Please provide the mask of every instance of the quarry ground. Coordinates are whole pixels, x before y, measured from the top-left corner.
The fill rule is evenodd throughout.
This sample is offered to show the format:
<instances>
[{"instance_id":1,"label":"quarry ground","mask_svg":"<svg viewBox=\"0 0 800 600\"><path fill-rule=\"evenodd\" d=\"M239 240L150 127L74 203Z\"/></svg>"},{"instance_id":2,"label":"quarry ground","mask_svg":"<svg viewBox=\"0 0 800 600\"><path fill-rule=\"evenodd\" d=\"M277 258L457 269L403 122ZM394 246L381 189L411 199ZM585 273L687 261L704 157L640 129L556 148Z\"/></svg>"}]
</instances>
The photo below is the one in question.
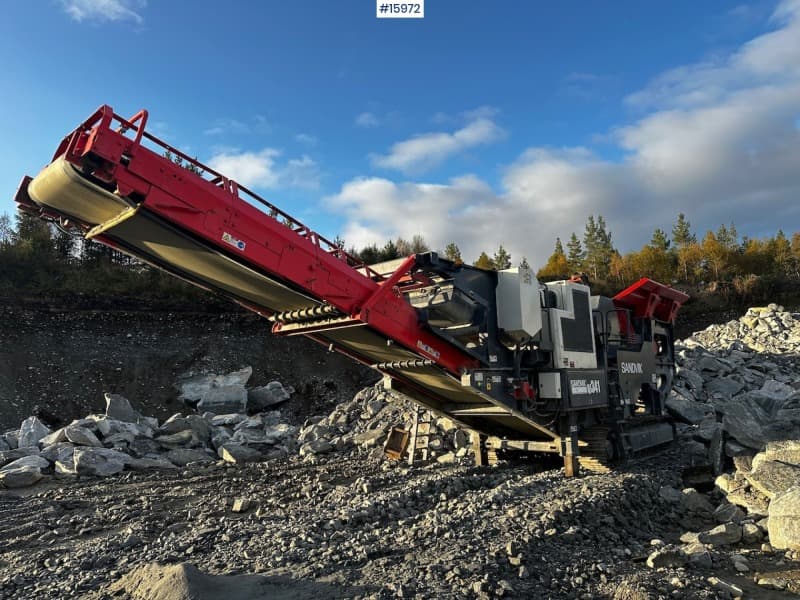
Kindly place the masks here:
<instances>
[{"instance_id":1,"label":"quarry ground","mask_svg":"<svg viewBox=\"0 0 800 600\"><path fill-rule=\"evenodd\" d=\"M745 597L788 598L792 594L756 587L751 576L738 575L721 552L713 569L652 569L644 564L655 539L673 543L685 530L686 521L658 496L662 486L680 486L681 453L674 451L634 463L612 474L566 479L558 472L527 464L505 465L487 469L450 465L405 468L356 450L328 455L315 463L293 460L247 465L198 467L178 473L131 473L112 479L54 483L0 496L0 598L146 598L175 599L194 588L194 598L410 598L706 598L731 597L708 582L710 575L744 589ZM137 568L155 562L168 565L191 563L208 575L262 574L262 578L238 577L215 582L225 591L215 596L213 581L185 566L176 566L179 581ZM774 559L754 548L748 559L754 570L775 571L784 578L800 567L787 561L777 567ZM234 512L234 501L244 501L245 511Z\"/></svg>"},{"instance_id":2,"label":"quarry ground","mask_svg":"<svg viewBox=\"0 0 800 600\"><path fill-rule=\"evenodd\" d=\"M714 547L705 564L670 566L668 552L662 566L646 565L654 549L676 546L687 532L707 530L717 524L711 514L694 506L698 496L681 476L689 461L684 439L660 454L625 465L611 474L565 479L557 462L506 463L481 469L462 463L409 467L382 459L380 449L355 448L302 458L296 455L261 463L231 465L219 462L166 472L126 472L110 478L49 479L29 488L0 491L0 599L126 598L146 600L277 598L562 598L636 600L656 598L789 598L800 589L800 566L794 556L764 548L760 542ZM254 317L177 313L134 313L34 311L5 307L0 317L0 429L13 428L38 407L65 421L103 410L105 390L125 394L142 413L161 417L185 411L172 384L181 373L206 370L222 372L252 365L254 386L276 379L299 390L288 409L298 424L311 414L325 415L375 378L371 372L304 340L270 337L266 321ZM754 574L790 582L788 591L755 585ZM721 493L704 489L703 502L721 503ZM734 564L743 555L750 570L738 573Z\"/></svg>"}]
</instances>

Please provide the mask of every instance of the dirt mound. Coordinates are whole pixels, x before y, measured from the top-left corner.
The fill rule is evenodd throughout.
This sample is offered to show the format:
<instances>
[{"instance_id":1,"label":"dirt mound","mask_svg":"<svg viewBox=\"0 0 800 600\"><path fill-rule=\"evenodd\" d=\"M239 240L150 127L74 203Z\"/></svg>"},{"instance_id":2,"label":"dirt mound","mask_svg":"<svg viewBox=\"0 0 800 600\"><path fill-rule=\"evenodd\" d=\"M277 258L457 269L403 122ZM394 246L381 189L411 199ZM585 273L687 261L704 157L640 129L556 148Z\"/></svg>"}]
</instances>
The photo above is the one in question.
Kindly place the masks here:
<instances>
[{"instance_id":1,"label":"dirt mound","mask_svg":"<svg viewBox=\"0 0 800 600\"><path fill-rule=\"evenodd\" d=\"M108 591L116 596L122 594L133 600L300 600L313 597L319 600L349 597L353 594L353 590L337 589L327 584L312 581L296 580L286 577L267 577L256 575L210 575L204 573L191 563L183 563L172 565L162 565L151 563L134 569L115 583L109 586Z\"/></svg>"}]
</instances>

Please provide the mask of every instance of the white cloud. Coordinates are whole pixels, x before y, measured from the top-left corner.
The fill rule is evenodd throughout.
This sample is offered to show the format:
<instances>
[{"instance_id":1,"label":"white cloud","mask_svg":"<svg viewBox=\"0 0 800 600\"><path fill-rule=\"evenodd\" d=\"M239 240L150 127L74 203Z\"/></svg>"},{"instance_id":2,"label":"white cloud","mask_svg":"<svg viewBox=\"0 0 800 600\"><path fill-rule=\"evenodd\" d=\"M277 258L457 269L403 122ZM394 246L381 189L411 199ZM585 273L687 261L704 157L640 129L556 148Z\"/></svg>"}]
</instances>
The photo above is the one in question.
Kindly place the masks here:
<instances>
[{"instance_id":1,"label":"white cloud","mask_svg":"<svg viewBox=\"0 0 800 600\"><path fill-rule=\"evenodd\" d=\"M392 145L388 154L371 156L373 165L378 167L397 170L407 174L424 172L437 165L450 156L476 146L492 143L505 137L505 132L489 118L481 117L472 121L462 128L452 133L439 132L422 134Z\"/></svg>"},{"instance_id":2,"label":"white cloud","mask_svg":"<svg viewBox=\"0 0 800 600\"><path fill-rule=\"evenodd\" d=\"M280 151L273 148L265 148L259 152L241 151L230 149L216 153L208 162L210 167L246 187L267 189L282 188L295 188L318 189L320 177L318 164L307 155L297 158L289 159L283 163L279 162Z\"/></svg>"},{"instance_id":3,"label":"white cloud","mask_svg":"<svg viewBox=\"0 0 800 600\"><path fill-rule=\"evenodd\" d=\"M615 129L609 137L623 158L609 161L587 148L529 148L503 170L500 185L494 190L472 175L443 184L358 178L347 183L326 201L349 218L343 234L348 243L381 242L391 237L422 233L433 247L443 248L449 241L457 241L465 257L472 261L482 249L491 252L502 242L517 261L525 254L533 264L542 264L552 250L555 236L567 237L573 230L581 236L588 214L604 215L619 248L626 252L647 243L655 226L668 230L679 212L685 212L699 235L733 219L741 233L755 237L773 234L780 226L791 232L800 229L800 135L796 124L800 115L800 0L780 3L772 18L773 30L756 37L724 57L676 68L657 76L646 88L629 96L628 102L642 112L638 118ZM431 134L397 144L381 161L394 168L405 168L449 154L457 144L454 134Z\"/></svg>"},{"instance_id":4,"label":"white cloud","mask_svg":"<svg viewBox=\"0 0 800 600\"><path fill-rule=\"evenodd\" d=\"M378 117L374 114L370 112L363 112L356 116L355 120L355 124L360 127L368 128L377 127L380 123Z\"/></svg>"},{"instance_id":5,"label":"white cloud","mask_svg":"<svg viewBox=\"0 0 800 600\"><path fill-rule=\"evenodd\" d=\"M301 144L311 146L315 146L318 142L318 138L310 134L304 133L299 133L294 136L295 141Z\"/></svg>"},{"instance_id":6,"label":"white cloud","mask_svg":"<svg viewBox=\"0 0 800 600\"><path fill-rule=\"evenodd\" d=\"M206 135L241 134L247 134L251 132L250 126L243 122L232 118L217 119L212 126L202 132Z\"/></svg>"},{"instance_id":7,"label":"white cloud","mask_svg":"<svg viewBox=\"0 0 800 600\"><path fill-rule=\"evenodd\" d=\"M273 188L278 186L279 176L275 169L275 158L280 155L280 151L271 148L267 148L257 153L249 152L216 154L207 162L211 168L240 183L247 187L258 188Z\"/></svg>"},{"instance_id":8,"label":"white cloud","mask_svg":"<svg viewBox=\"0 0 800 600\"><path fill-rule=\"evenodd\" d=\"M103 22L110 21L132 21L138 24L142 24L144 20L139 11L143 10L147 4L147 0L61 0L62 9L76 22L93 21Z\"/></svg>"},{"instance_id":9,"label":"white cloud","mask_svg":"<svg viewBox=\"0 0 800 600\"><path fill-rule=\"evenodd\" d=\"M289 187L311 189L318 189L320 185L320 176L319 167L317 163L307 155L303 155L300 159L290 159L280 173L280 181L282 186Z\"/></svg>"}]
</instances>

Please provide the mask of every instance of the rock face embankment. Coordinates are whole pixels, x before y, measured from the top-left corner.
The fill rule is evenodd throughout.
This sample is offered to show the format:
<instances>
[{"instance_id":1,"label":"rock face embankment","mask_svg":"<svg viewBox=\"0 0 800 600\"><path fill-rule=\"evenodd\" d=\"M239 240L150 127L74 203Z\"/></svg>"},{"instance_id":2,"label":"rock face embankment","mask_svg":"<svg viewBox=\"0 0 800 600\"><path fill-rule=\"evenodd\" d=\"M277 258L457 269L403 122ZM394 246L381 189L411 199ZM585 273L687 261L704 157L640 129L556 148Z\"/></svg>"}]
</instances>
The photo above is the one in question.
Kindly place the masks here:
<instances>
[{"instance_id":1,"label":"rock face embankment","mask_svg":"<svg viewBox=\"0 0 800 600\"><path fill-rule=\"evenodd\" d=\"M185 408L179 401L175 381L181 374L209 372L225 373L250 365L253 369L250 385L262 386L274 380L293 386L297 394L297 411L307 415L350 398L365 385L377 379L371 371L309 340L271 336L269 321L247 314L222 315L182 313L32 310L0 305L0 430L17 426L26 417L40 412L58 417L65 423L105 409L104 392L123 394L144 414L163 419Z\"/></svg>"}]
</instances>

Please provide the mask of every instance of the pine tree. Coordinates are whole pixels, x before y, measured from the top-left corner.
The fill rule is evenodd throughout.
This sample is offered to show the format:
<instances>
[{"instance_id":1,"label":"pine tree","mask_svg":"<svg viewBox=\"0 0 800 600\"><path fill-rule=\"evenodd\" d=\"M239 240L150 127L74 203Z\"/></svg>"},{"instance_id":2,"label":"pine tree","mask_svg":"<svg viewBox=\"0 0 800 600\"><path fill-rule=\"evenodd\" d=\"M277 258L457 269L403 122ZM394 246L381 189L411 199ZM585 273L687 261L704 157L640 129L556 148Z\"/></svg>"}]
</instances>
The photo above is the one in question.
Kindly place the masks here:
<instances>
[{"instance_id":1,"label":"pine tree","mask_svg":"<svg viewBox=\"0 0 800 600\"><path fill-rule=\"evenodd\" d=\"M494 265L496 270L501 270L510 268L512 263L511 260L511 255L507 253L502 244L501 244L498 249L494 254L492 261Z\"/></svg>"},{"instance_id":2,"label":"pine tree","mask_svg":"<svg viewBox=\"0 0 800 600\"><path fill-rule=\"evenodd\" d=\"M395 242L396 247L400 256L406 257L414 253L412 249L411 243L401 237L398 237Z\"/></svg>"},{"instance_id":3,"label":"pine tree","mask_svg":"<svg viewBox=\"0 0 800 600\"><path fill-rule=\"evenodd\" d=\"M10 217L7 213L3 213L0 217L0 247L7 247L11 245L13 241L15 233Z\"/></svg>"},{"instance_id":4,"label":"pine tree","mask_svg":"<svg viewBox=\"0 0 800 600\"><path fill-rule=\"evenodd\" d=\"M582 270L583 264L585 257L585 253L579 239L575 233L573 232L567 245L568 251L567 259L570 272L578 272Z\"/></svg>"},{"instance_id":5,"label":"pine tree","mask_svg":"<svg viewBox=\"0 0 800 600\"><path fill-rule=\"evenodd\" d=\"M486 270L494 270L495 266L493 262L485 252L481 252L481 253L477 260L473 264L473 266Z\"/></svg>"},{"instance_id":6,"label":"pine tree","mask_svg":"<svg viewBox=\"0 0 800 600\"><path fill-rule=\"evenodd\" d=\"M584 236L585 260L587 266L592 273L594 279L605 279L609 274L610 263L615 251L613 244L612 237L606 226L605 220L602 216L598 216L597 221L591 214L587 220Z\"/></svg>"},{"instance_id":7,"label":"pine tree","mask_svg":"<svg viewBox=\"0 0 800 600\"><path fill-rule=\"evenodd\" d=\"M415 254L424 253L430 251L429 247L423 236L416 233L412 238L411 243L411 253Z\"/></svg>"},{"instance_id":8,"label":"pine tree","mask_svg":"<svg viewBox=\"0 0 800 600\"><path fill-rule=\"evenodd\" d=\"M672 229L672 240L676 248L680 249L692 243L696 242L696 237L691 231L691 225L683 213L679 213L677 221Z\"/></svg>"},{"instance_id":9,"label":"pine tree","mask_svg":"<svg viewBox=\"0 0 800 600\"><path fill-rule=\"evenodd\" d=\"M665 232L661 229L657 227L654 232L649 245L654 249L658 251L665 251L669 250L670 246L670 241L667 237Z\"/></svg>"},{"instance_id":10,"label":"pine tree","mask_svg":"<svg viewBox=\"0 0 800 600\"><path fill-rule=\"evenodd\" d=\"M380 261L387 261L396 259L400 257L400 255L394 242L390 238L387 242L382 249L380 253Z\"/></svg>"},{"instance_id":11,"label":"pine tree","mask_svg":"<svg viewBox=\"0 0 800 600\"><path fill-rule=\"evenodd\" d=\"M462 261L461 253L459 247L453 242L449 242L444 251L445 257L449 260L456 262Z\"/></svg>"},{"instance_id":12,"label":"pine tree","mask_svg":"<svg viewBox=\"0 0 800 600\"><path fill-rule=\"evenodd\" d=\"M531 267L526 257L524 255L523 257L519 264L519 268L522 269L531 269Z\"/></svg>"},{"instance_id":13,"label":"pine tree","mask_svg":"<svg viewBox=\"0 0 800 600\"><path fill-rule=\"evenodd\" d=\"M564 252L563 246L560 238L556 238L555 248L544 267L537 272L537 277L546 280L559 279L567 277L569 268L567 258Z\"/></svg>"}]
</instances>

